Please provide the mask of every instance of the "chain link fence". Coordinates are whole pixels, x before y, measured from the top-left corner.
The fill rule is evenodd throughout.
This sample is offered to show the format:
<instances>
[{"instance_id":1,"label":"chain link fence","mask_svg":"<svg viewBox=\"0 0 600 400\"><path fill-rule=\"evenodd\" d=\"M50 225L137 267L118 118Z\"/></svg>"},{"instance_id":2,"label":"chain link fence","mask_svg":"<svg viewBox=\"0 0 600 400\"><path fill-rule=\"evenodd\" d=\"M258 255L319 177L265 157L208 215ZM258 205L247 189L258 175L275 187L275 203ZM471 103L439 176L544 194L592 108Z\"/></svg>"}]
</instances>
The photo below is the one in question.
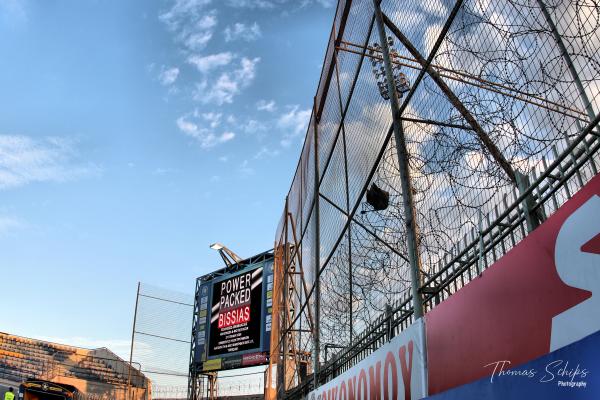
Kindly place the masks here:
<instances>
[{"instance_id":1,"label":"chain link fence","mask_svg":"<svg viewBox=\"0 0 600 400\"><path fill-rule=\"evenodd\" d=\"M138 287L133 333L132 358L134 365L139 365L142 373L152 381L152 399L187 399L191 332L194 300L192 295L182 293L146 284L140 283Z\"/></svg>"},{"instance_id":2,"label":"chain link fence","mask_svg":"<svg viewBox=\"0 0 600 400\"><path fill-rule=\"evenodd\" d=\"M408 89L401 94L398 115L405 140L422 281L420 287L426 311L452 294L513 247L595 175L600 161L597 129L600 94L600 3L592 0L469 0L465 1L433 0L414 1L382 0L381 5L393 66L408 82ZM275 238L277 266L274 325L272 358L267 383L273 397L279 390L307 389L310 370L302 360L305 354L319 354L323 381L344 371L379 346L386 322L399 331L413 321L407 224L392 114L380 63L384 59L375 22L375 9L373 0L339 0L305 141ZM389 195L387 204L378 210L367 197L374 185ZM315 348L314 332L320 332L319 349Z\"/></svg>"}]
</instances>

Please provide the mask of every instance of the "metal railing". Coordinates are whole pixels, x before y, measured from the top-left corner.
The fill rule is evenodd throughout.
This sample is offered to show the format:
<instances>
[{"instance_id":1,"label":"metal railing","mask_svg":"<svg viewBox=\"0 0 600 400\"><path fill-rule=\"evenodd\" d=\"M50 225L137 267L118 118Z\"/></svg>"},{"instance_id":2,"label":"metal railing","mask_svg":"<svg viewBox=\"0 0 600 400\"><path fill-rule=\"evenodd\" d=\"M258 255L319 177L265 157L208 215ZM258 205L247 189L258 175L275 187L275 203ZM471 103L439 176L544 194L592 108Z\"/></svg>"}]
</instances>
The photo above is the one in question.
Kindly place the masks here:
<instances>
[{"instance_id":1,"label":"metal railing","mask_svg":"<svg viewBox=\"0 0 600 400\"><path fill-rule=\"evenodd\" d=\"M522 238L526 237L526 219L523 203L529 194L534 195L535 203L531 212L545 208L554 211L580 189L592 177L597 174L600 163L600 135L598 131L600 113L570 146L544 171L535 180L527 191L518 197L485 229L480 232L480 236L470 241L421 286L421 291L424 295L427 309L431 309L450 296L479 275L518 243L517 237ZM369 328L357 336L353 345L338 352L327 362L321 366L319 381L323 384L339 375L358 363L413 323L412 297L408 295L392 306L388 312L379 316ZM299 398L312 390L313 381L310 377L288 393L288 398ZM562 191L564 195L559 202L556 194Z\"/></svg>"}]
</instances>

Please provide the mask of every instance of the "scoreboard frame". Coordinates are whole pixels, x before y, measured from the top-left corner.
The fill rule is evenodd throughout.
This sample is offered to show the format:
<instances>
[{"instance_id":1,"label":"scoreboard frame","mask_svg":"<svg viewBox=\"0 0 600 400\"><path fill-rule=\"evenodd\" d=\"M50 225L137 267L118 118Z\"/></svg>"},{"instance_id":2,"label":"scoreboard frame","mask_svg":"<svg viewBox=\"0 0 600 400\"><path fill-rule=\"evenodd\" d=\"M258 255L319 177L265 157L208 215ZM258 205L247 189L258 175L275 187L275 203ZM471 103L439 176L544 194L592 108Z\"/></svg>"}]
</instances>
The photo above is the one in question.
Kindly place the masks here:
<instances>
[{"instance_id":1,"label":"scoreboard frame","mask_svg":"<svg viewBox=\"0 0 600 400\"><path fill-rule=\"evenodd\" d=\"M228 268L221 269L197 278L192 331L190 359L190 380L196 379L198 375L224 370L242 368L268 364L270 349L274 254L272 249L247 259Z\"/></svg>"}]
</instances>

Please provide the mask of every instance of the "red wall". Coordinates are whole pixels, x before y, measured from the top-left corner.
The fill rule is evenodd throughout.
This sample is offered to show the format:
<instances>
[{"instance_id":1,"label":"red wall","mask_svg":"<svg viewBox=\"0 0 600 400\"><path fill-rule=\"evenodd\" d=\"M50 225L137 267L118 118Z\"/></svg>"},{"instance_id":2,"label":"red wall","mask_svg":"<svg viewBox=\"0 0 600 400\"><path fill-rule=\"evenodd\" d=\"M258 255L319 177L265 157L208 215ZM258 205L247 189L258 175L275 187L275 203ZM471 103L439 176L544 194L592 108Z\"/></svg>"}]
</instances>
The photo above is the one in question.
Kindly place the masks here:
<instances>
[{"instance_id":1,"label":"red wall","mask_svg":"<svg viewBox=\"0 0 600 400\"><path fill-rule=\"evenodd\" d=\"M569 286L562 281L557 272L554 260L556 238L563 223L574 211L595 195L600 195L600 175L598 175L542 225L486 271L455 294L432 310L426 316L426 326L428 357L429 395L491 375L493 368L485 365L502 360L509 360L512 367L526 362L549 352L553 317L591 297L591 292ZM582 247L582 251L600 253L598 235L594 240ZM598 225L600 233L600 215L598 215ZM600 309L596 317L600 318Z\"/></svg>"}]
</instances>

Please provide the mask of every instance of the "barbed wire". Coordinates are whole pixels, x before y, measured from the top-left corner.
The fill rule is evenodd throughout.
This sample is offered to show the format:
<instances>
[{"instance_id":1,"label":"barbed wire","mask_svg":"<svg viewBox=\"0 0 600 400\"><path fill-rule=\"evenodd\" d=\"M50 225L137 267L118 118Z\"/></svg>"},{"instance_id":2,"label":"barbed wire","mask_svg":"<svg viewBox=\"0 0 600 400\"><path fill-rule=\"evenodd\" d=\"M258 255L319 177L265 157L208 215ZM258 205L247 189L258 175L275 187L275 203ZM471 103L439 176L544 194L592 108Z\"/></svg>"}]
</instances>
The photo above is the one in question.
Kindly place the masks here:
<instances>
[{"instance_id":1,"label":"barbed wire","mask_svg":"<svg viewBox=\"0 0 600 400\"><path fill-rule=\"evenodd\" d=\"M406 243L406 228L395 142L389 131L392 121L389 103L382 97L368 59L360 54L368 46L375 49L378 38L372 27L373 1L352 1L341 40L331 39L322 75L335 63L335 72L329 81L322 76L316 102L324 96L316 129L319 136L320 203L321 303L321 355L328 343L349 347L354 334L365 329L390 306L405 300L410 285ZM600 2L593 0L506 0L498 1L468 0L463 3L431 64L515 171L532 180L568 146L600 109ZM427 73L403 108L403 129L406 136L422 266L425 277L434 274L450 255L455 254L478 234L480 224L486 227L519 193L512 179L433 78ZM313 114L287 203L298 236L283 236L288 217L284 214L275 239L282 245L286 241L298 247L296 265L300 265L310 289L315 282L314 161L314 125L316 120ZM426 59L450 13L451 2L383 0L382 10ZM411 53L397 43L398 63L409 82L415 82L422 69ZM374 210L366 202L363 189L373 184L389 193L389 205L383 210ZM312 351L311 332L296 332L299 351ZM296 311L312 306L313 299L301 294L293 306ZM525 236L526 232L514 231L512 243L503 244L500 255ZM563 199L554 199L555 205L543 205L539 217L548 216ZM341 31L340 15L346 2L339 4L333 32ZM309 317L303 314L294 324L307 326ZM592 174L579 175L580 184Z\"/></svg>"}]
</instances>

